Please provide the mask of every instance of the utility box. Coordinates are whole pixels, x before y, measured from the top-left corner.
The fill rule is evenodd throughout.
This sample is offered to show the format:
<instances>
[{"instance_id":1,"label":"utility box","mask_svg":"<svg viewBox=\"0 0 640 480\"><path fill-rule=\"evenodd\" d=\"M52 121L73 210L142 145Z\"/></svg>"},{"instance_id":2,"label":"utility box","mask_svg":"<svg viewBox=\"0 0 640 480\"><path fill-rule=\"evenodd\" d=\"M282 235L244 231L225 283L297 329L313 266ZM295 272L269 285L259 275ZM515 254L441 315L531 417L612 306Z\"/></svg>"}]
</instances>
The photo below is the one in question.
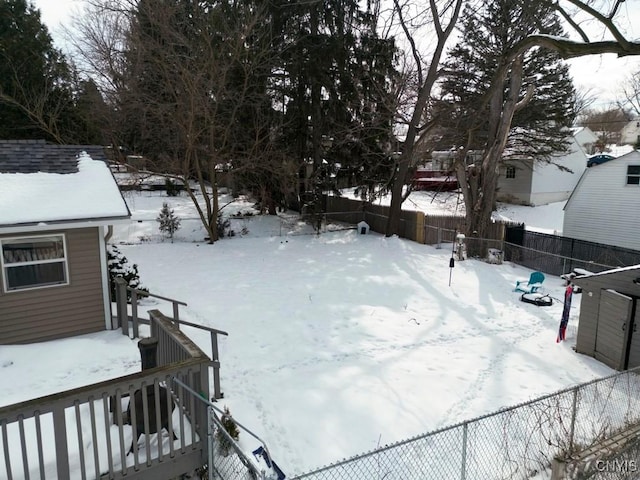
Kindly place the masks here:
<instances>
[{"instance_id":1,"label":"utility box","mask_svg":"<svg viewBox=\"0 0 640 480\"><path fill-rule=\"evenodd\" d=\"M489 248L488 250L487 259L487 263L494 264L502 264L504 259L504 252L501 250L493 248Z\"/></svg>"},{"instance_id":2,"label":"utility box","mask_svg":"<svg viewBox=\"0 0 640 480\"><path fill-rule=\"evenodd\" d=\"M370 226L364 221L362 221L357 224L357 226L358 232L361 234L368 234L370 229Z\"/></svg>"}]
</instances>

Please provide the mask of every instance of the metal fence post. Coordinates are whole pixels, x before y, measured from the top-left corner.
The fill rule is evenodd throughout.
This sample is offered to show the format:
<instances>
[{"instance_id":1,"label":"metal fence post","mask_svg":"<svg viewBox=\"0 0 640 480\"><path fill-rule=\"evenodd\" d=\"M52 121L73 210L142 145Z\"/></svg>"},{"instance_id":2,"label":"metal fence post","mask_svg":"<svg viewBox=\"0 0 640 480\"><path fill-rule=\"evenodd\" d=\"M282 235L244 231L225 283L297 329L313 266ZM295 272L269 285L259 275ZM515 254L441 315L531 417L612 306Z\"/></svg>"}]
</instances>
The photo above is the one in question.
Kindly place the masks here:
<instances>
[{"instance_id":1,"label":"metal fence post","mask_svg":"<svg viewBox=\"0 0 640 480\"><path fill-rule=\"evenodd\" d=\"M462 448L461 471L461 480L466 480L466 467L467 447L468 425L467 421L463 425L463 443Z\"/></svg>"},{"instance_id":2,"label":"metal fence post","mask_svg":"<svg viewBox=\"0 0 640 480\"><path fill-rule=\"evenodd\" d=\"M573 393L572 410L572 414L570 426L569 447L569 452L572 452L574 447L574 442L575 426L577 411L577 404L578 388L580 387L575 387L572 392Z\"/></svg>"},{"instance_id":3,"label":"metal fence post","mask_svg":"<svg viewBox=\"0 0 640 480\"><path fill-rule=\"evenodd\" d=\"M207 432L208 466L207 470L208 476L208 480L214 480L214 435L212 418L214 414L213 407L208 405L207 410Z\"/></svg>"}]
</instances>

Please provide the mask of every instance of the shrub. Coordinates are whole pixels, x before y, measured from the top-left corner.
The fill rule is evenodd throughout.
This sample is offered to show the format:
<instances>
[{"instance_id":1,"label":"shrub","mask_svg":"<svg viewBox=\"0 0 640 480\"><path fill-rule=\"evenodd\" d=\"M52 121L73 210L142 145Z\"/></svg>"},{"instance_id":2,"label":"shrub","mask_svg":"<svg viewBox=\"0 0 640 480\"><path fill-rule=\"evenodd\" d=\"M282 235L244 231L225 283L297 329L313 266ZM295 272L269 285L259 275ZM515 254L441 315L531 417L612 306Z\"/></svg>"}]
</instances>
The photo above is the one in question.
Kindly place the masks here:
<instances>
[{"instance_id":1,"label":"shrub","mask_svg":"<svg viewBox=\"0 0 640 480\"><path fill-rule=\"evenodd\" d=\"M112 246L107 250L108 258L108 266L110 285L110 296L112 302L116 301L116 288L115 277L122 277L129 287L143 291L148 292L147 288L143 287L141 283L137 265L135 264L129 264L128 260L116 246ZM131 303L131 292L127 289L127 302Z\"/></svg>"},{"instance_id":2,"label":"shrub","mask_svg":"<svg viewBox=\"0 0 640 480\"><path fill-rule=\"evenodd\" d=\"M174 210L169 208L168 204L165 201L161 210L156 220L159 224L159 228L160 232L167 234L173 243L174 234L180 227L181 219L174 214Z\"/></svg>"},{"instance_id":3,"label":"shrub","mask_svg":"<svg viewBox=\"0 0 640 480\"><path fill-rule=\"evenodd\" d=\"M234 441L238 441L239 435L239 430L231 415L229 408L225 405L224 411L220 418L220 421L225 431ZM219 429L216 433L220 451L225 457L231 452L232 444L228 437Z\"/></svg>"},{"instance_id":4,"label":"shrub","mask_svg":"<svg viewBox=\"0 0 640 480\"><path fill-rule=\"evenodd\" d=\"M179 189L174 181L169 178L165 178L165 188L167 196L176 197L179 193Z\"/></svg>"}]
</instances>

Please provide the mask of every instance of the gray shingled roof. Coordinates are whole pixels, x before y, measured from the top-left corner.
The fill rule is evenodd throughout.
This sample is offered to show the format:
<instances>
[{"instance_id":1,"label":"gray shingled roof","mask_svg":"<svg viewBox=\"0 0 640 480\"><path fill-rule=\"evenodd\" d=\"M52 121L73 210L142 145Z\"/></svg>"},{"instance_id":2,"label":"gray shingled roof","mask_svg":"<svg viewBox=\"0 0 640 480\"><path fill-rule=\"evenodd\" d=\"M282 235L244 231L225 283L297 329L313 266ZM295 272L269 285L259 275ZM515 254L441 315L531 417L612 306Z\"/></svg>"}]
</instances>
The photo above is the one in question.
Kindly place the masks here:
<instances>
[{"instance_id":1,"label":"gray shingled roof","mask_svg":"<svg viewBox=\"0 0 640 480\"><path fill-rule=\"evenodd\" d=\"M60 145L47 143L43 140L0 140L0 173L34 173L39 172L64 174L78 173L77 158L80 153L85 151L95 160L99 160L109 163L105 154L104 147L96 145Z\"/></svg>"}]
</instances>

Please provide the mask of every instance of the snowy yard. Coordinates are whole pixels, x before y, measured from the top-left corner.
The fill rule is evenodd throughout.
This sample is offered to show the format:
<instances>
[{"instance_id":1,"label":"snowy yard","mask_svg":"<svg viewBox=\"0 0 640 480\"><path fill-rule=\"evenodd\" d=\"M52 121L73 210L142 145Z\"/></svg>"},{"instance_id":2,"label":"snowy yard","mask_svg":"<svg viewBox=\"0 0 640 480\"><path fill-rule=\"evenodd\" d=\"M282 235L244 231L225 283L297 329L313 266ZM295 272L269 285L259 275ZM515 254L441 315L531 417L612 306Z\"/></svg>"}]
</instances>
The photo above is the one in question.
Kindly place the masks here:
<instances>
[{"instance_id":1,"label":"snowy yard","mask_svg":"<svg viewBox=\"0 0 640 480\"><path fill-rule=\"evenodd\" d=\"M266 441L274 458L289 476L365 451L546 394L568 386L612 373L608 367L573 351L580 296L575 296L566 343L555 342L563 304L556 300L552 307L537 307L520 301L513 289L517 279L527 279L531 271L513 264L492 265L479 260L457 261L451 273L449 267L450 248L439 249L377 234L359 235L352 230L316 235L287 235L287 231L303 232L306 227L289 221L284 229L277 219L253 216L241 220L250 232L210 245L201 242L203 234L196 220L184 220L175 244L159 241L155 219L164 200L183 218L196 217L186 197L172 198L146 193L125 196L135 219L143 221L117 228L112 239L131 262L138 264L143 284L152 292L189 303L181 312L181 318L230 332L220 343L222 404L230 407L232 414ZM76 382L89 382L139 370L137 347L115 331L72 339L39 346L0 347L0 377L11 387L3 393L0 403L7 404L76 386ZM545 291L559 300L565 287L559 277L547 277ZM80 362L73 369L54 366L53 360L69 355ZM208 353L210 337L194 330L185 330ZM553 214L544 213L541 228L557 229L557 204ZM249 437L240 437L247 451L256 448ZM249 203L229 208L248 211ZM99 360L85 368L85 359Z\"/></svg>"}]
</instances>

